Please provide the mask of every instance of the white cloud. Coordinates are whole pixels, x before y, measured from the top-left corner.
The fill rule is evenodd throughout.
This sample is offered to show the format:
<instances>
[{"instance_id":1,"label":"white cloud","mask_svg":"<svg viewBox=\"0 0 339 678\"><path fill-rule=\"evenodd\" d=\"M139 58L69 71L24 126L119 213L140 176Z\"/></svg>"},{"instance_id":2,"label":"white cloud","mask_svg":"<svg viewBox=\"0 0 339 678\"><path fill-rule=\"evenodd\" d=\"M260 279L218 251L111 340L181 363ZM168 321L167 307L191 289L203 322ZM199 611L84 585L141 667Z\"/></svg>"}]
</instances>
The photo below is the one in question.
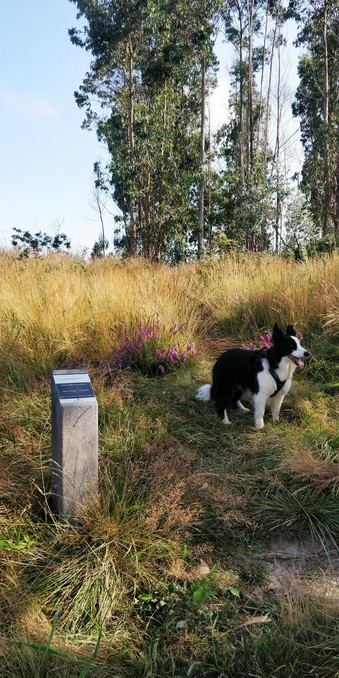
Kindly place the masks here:
<instances>
[{"instance_id":1,"label":"white cloud","mask_svg":"<svg viewBox=\"0 0 339 678\"><path fill-rule=\"evenodd\" d=\"M58 113L55 107L45 98L31 93L19 93L9 90L5 90L0 93L0 98L2 106L6 111L18 117L31 120L40 120L44 119L51 120L56 120L58 117Z\"/></svg>"}]
</instances>

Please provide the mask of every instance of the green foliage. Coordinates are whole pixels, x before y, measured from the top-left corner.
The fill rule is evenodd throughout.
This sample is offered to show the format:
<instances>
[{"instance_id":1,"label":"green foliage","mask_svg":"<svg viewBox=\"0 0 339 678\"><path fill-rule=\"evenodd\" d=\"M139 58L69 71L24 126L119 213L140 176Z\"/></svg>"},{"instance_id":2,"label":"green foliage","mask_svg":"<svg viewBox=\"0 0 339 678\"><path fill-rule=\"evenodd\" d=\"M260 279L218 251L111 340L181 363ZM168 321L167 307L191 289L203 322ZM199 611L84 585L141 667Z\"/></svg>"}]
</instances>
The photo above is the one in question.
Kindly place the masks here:
<instances>
[{"instance_id":1,"label":"green foliage","mask_svg":"<svg viewBox=\"0 0 339 678\"><path fill-rule=\"evenodd\" d=\"M36 255L48 252L57 252L66 251L71 248L71 243L66 234L59 232L52 236L50 236L40 231L32 235L29 231L22 231L21 229L14 227L11 241L13 246L20 249L23 257L28 257L31 253Z\"/></svg>"},{"instance_id":2,"label":"green foliage","mask_svg":"<svg viewBox=\"0 0 339 678\"><path fill-rule=\"evenodd\" d=\"M176 630L191 633L208 628L216 621L215 605L217 600L220 605L225 599L230 602L230 611L232 607L231 602L240 597L240 590L235 586L223 587L218 580L217 572L212 573L196 581L191 582L190 586L183 586L172 581L163 592L155 591L150 594L141 594L135 600L135 604L144 618L150 619L158 624L165 622Z\"/></svg>"},{"instance_id":3,"label":"green foliage","mask_svg":"<svg viewBox=\"0 0 339 678\"><path fill-rule=\"evenodd\" d=\"M92 249L91 254L91 258L101 258L105 256L105 253L109 246L109 241L101 235L95 242Z\"/></svg>"},{"instance_id":4,"label":"green foliage","mask_svg":"<svg viewBox=\"0 0 339 678\"><path fill-rule=\"evenodd\" d=\"M337 4L335 0L324 3L299 3L298 10L299 30L297 44L308 51L300 57L298 68L300 81L292 108L293 115L300 117L301 135L305 156L302 172L301 188L309 200L310 207L315 225L323 231L323 236L328 235L324 228L324 215L329 214L329 232L335 232L338 228L337 200L336 196L338 189L335 178L337 158L338 118L338 104L339 52L337 36L339 31ZM324 26L326 26L326 40L328 76L328 121L324 119L326 88L324 80L325 69ZM329 195L325 194L326 172L329 171ZM328 171L325 165L325 147L328 158Z\"/></svg>"},{"instance_id":5,"label":"green foliage","mask_svg":"<svg viewBox=\"0 0 339 678\"><path fill-rule=\"evenodd\" d=\"M28 534L24 534L21 538L20 532L15 539L0 539L0 549L3 549L5 551L22 551L23 549L27 549L31 547L34 543L31 539Z\"/></svg>"},{"instance_id":6,"label":"green foliage","mask_svg":"<svg viewBox=\"0 0 339 678\"><path fill-rule=\"evenodd\" d=\"M338 55L336 2L332 0L324 5L291 1L287 9L279 0L267 3L194 0L188 5L184 0L114 1L71 0L78 9L77 18L84 21L85 27L69 29L70 39L74 44L91 52L93 58L90 69L74 98L85 113L83 127L95 129L99 138L107 147L109 160L103 170L95 163L96 187L110 193L121 212L119 219L122 226L115 243L125 255L142 255L151 260L176 264L196 256L201 227L203 231L202 251L216 257L230 251L282 250L282 245L300 260L305 256L303 240L317 239L327 213L331 231L338 231L338 212L336 168ZM300 186L306 198L305 211L291 208L294 198L287 170L282 168L282 130L278 124L275 150L269 147L268 141L272 116L272 66L275 54L285 43L283 23L291 17L300 22L298 42L309 50L299 60L300 81L292 111L299 116L305 155ZM207 117L201 127L202 85L202 62L206 67L206 98L212 94L216 84L215 74L217 63L213 45L219 33L234 47L235 59L229 70L231 74L230 116L214 138L207 131ZM324 69L322 31L324 11L326 16L329 74L329 121L323 121L324 93L320 93ZM198 208L203 185L204 189L204 224L199 225ZM99 256L104 250L97 240L91 256ZM285 220L285 207L290 196L288 214ZM284 95L280 81L278 100ZM282 233L286 224L287 242ZM326 172L324 162L325 154L328 159ZM324 182L324 172L331 176ZM270 83L264 93L265 80Z\"/></svg>"},{"instance_id":7,"label":"green foliage","mask_svg":"<svg viewBox=\"0 0 339 678\"><path fill-rule=\"evenodd\" d=\"M203 3L196 0L188 8L183 1L141 3L109 2L102 5L83 0L72 0L79 9L78 18L84 17L88 24L83 32L74 28L69 31L72 42L91 51L94 57L91 68L75 97L78 105L86 111L84 126L96 128L99 139L105 142L111 157L107 169L114 199L121 210L126 224L127 234L124 245L150 259L157 260L163 258L172 245L197 228L196 199L192 198L196 190L200 171L199 158L200 62L203 57L211 68L215 61L212 48L215 16L223 0ZM104 110L101 116L92 104L93 94Z\"/></svg>"}]
</instances>

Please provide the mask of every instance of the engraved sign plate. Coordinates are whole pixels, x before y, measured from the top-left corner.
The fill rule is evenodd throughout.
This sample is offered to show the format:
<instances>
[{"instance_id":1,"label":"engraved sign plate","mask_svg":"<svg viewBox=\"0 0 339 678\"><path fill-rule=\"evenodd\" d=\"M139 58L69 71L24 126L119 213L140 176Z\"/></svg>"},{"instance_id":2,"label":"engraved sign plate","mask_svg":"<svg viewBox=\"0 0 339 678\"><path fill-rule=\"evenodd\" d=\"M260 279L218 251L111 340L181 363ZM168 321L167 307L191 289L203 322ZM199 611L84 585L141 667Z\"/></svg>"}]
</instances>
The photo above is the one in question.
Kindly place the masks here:
<instances>
[{"instance_id":1,"label":"engraved sign plate","mask_svg":"<svg viewBox=\"0 0 339 678\"><path fill-rule=\"evenodd\" d=\"M76 401L85 398L95 398L94 392L90 380L89 375L85 373L80 373L74 374L54 374L54 381L59 399L62 401Z\"/></svg>"}]
</instances>

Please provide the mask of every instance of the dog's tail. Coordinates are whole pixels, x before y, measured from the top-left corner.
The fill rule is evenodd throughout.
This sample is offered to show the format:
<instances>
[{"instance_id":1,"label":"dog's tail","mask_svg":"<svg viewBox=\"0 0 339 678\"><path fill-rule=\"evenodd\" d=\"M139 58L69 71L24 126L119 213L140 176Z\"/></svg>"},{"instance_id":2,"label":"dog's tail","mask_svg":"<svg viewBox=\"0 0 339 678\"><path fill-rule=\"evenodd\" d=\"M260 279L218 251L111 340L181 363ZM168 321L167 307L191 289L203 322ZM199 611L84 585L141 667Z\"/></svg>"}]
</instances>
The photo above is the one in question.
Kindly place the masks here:
<instances>
[{"instance_id":1,"label":"dog's tail","mask_svg":"<svg viewBox=\"0 0 339 678\"><path fill-rule=\"evenodd\" d=\"M202 386L196 391L195 399L205 401L210 401L211 399L211 393L212 387L210 384L206 384Z\"/></svg>"}]
</instances>

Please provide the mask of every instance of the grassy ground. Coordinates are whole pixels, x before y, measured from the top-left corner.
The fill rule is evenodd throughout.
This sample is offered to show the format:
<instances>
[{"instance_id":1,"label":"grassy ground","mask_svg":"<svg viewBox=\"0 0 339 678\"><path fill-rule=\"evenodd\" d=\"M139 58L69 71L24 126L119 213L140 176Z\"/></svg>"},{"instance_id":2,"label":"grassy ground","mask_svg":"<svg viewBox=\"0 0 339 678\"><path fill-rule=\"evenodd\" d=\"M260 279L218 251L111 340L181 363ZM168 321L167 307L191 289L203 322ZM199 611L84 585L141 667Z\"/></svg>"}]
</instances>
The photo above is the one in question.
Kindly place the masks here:
<instances>
[{"instance_id":1,"label":"grassy ground","mask_svg":"<svg viewBox=\"0 0 339 678\"><path fill-rule=\"evenodd\" d=\"M4 255L0 262L2 276L0 356L1 390L0 441L0 673L3 678L56 676L61 678L94 675L121 678L204 677L339 676L338 522L339 376L338 315L339 261L335 256L296 265L277 259L249 257L175 269L106 262L94 265L67 259L48 259L23 262ZM251 415L233 414L233 427L223 427L209 404L194 401L195 388L209 380L213 356L228 343L243 343L275 323L296 322L315 358L296 378L283 406L280 425L271 424L268 413L264 430L254 432ZM89 369L99 407L100 495L97 504L85 510L77 526L56 522L49 505L50 463L50 370L66 361L76 361L84 355L90 360ZM181 343L194 340L206 350L168 375L151 377L130 369L108 369L107 363L126 326L156 316L162 324L178 323Z\"/></svg>"}]
</instances>

